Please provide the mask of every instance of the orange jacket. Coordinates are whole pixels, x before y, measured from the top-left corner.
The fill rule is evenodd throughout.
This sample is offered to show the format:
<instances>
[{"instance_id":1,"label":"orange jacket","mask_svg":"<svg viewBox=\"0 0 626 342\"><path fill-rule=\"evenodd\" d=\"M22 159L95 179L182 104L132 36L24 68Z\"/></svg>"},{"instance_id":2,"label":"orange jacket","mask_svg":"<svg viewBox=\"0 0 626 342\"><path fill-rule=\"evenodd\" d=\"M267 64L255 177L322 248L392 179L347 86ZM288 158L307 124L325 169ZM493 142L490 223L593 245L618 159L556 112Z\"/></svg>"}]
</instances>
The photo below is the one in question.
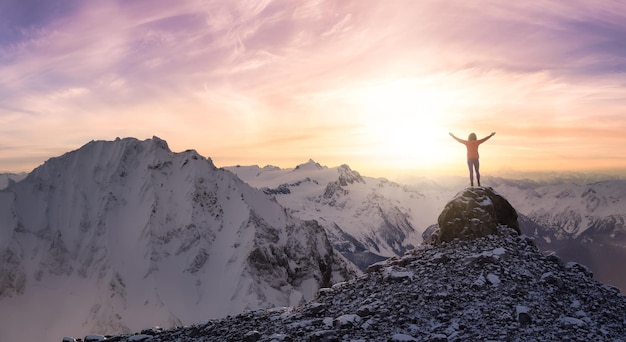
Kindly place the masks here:
<instances>
[{"instance_id":1,"label":"orange jacket","mask_svg":"<svg viewBox=\"0 0 626 342\"><path fill-rule=\"evenodd\" d=\"M455 137L457 136L452 135L453 138L459 142L465 145L467 149L467 158L470 159L477 159L479 158L478 147L479 145L487 140L493 136L493 134L479 140L465 140Z\"/></svg>"}]
</instances>

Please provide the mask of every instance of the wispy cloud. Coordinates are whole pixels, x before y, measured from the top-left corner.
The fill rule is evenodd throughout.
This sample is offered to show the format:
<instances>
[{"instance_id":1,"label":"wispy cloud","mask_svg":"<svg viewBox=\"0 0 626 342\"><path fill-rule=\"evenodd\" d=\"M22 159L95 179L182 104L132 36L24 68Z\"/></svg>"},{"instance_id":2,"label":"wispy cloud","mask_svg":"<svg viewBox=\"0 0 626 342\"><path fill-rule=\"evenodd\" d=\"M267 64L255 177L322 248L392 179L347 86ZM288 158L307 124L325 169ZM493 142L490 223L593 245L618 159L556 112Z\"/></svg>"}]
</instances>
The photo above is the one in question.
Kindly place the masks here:
<instances>
[{"instance_id":1,"label":"wispy cloud","mask_svg":"<svg viewBox=\"0 0 626 342\"><path fill-rule=\"evenodd\" d=\"M416 1L368 2L354 0L268 1L94 1L52 0L42 7L28 1L10 0L0 5L0 144L11 144L19 155L30 148L26 141L41 141L39 145L78 146L88 140L123 135L144 136L163 135L173 147L195 148L207 154L228 155L228 160L255 158L252 146L266 146L267 155L282 142L281 155L297 155L289 146L322 146L308 151L337 157L328 161L343 163L375 142L385 141L398 132L391 123L428 126L445 136L446 130L499 130L518 143L530 136L540 140L546 135L573 137L585 133L581 126L602 137L590 144L599 150L615 143L615 128L625 123L626 50L622 41L626 33L626 5L619 1L517 2ZM394 140L396 144L420 144L419 140ZM528 145L536 153L544 144ZM438 148L448 153L443 141ZM33 163L45 158L41 153Z\"/></svg>"}]
</instances>

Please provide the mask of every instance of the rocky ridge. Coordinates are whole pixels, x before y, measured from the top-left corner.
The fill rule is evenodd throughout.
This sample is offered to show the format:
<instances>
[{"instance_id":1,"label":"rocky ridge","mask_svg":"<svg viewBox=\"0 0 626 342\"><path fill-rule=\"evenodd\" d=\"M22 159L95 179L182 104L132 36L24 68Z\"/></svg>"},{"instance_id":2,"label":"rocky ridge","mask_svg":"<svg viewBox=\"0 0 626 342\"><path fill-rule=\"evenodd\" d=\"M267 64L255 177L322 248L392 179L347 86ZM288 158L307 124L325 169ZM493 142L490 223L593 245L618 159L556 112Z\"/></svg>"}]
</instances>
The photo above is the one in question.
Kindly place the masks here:
<instances>
[{"instance_id":1,"label":"rocky ridge","mask_svg":"<svg viewBox=\"0 0 626 342\"><path fill-rule=\"evenodd\" d=\"M226 168L249 184L271 196L294 216L304 220L315 220L324 228L335 250L361 270L373 263L395 256L400 256L420 243L420 226L426 226L432 223L431 207L439 205L437 201L429 201L418 189L403 186L385 179L365 177L345 164L330 169L311 160L292 169L283 169L271 167L241 166Z\"/></svg>"},{"instance_id":2,"label":"rocky ridge","mask_svg":"<svg viewBox=\"0 0 626 342\"><path fill-rule=\"evenodd\" d=\"M150 329L141 334L113 336L110 341L469 341L503 340L510 341L548 340L573 341L626 341L626 298L615 288L596 281L588 268L577 263L565 263L554 255L545 255L540 252L531 238L504 224L498 224L495 233L482 236L462 236L436 244L424 244L400 257L395 257L371 266L358 278L319 290L317 298L301 306L251 311L221 319L170 330ZM453 201L472 202L472 189L456 196ZM474 207L484 208L494 201L483 201Z\"/></svg>"}]
</instances>

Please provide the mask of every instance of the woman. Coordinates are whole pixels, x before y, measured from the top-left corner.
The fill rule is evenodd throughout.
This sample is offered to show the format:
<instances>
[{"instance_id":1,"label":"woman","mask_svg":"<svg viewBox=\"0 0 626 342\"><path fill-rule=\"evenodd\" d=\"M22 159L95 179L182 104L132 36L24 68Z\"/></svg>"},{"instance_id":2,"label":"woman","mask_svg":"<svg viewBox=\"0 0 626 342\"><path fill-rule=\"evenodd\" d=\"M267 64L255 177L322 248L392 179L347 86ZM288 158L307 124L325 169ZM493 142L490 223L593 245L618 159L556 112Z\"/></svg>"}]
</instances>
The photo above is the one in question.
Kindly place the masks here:
<instances>
[{"instance_id":1,"label":"woman","mask_svg":"<svg viewBox=\"0 0 626 342\"><path fill-rule=\"evenodd\" d=\"M449 132L450 136L459 142L465 145L467 149L467 162L469 170L471 186L475 185L474 184L474 170L475 168L478 186L480 186L479 159L478 146L496 134L493 132L488 136L482 139L478 140L475 133L470 133L467 141L456 137L453 133Z\"/></svg>"}]
</instances>

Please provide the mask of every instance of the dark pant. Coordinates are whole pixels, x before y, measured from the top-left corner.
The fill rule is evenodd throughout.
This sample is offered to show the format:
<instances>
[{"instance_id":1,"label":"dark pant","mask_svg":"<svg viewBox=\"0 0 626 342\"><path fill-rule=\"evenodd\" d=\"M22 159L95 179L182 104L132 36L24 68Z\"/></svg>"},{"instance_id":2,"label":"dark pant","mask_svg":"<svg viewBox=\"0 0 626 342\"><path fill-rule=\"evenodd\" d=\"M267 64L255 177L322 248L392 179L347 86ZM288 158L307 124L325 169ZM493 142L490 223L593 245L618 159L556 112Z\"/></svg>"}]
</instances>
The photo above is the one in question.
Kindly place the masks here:
<instances>
[{"instance_id":1,"label":"dark pant","mask_svg":"<svg viewBox=\"0 0 626 342\"><path fill-rule=\"evenodd\" d=\"M479 186L480 186L480 182L479 163L479 159L477 158L471 158L467 159L467 161L468 166L469 170L471 185L473 185L474 173L474 168L476 172L476 178Z\"/></svg>"}]
</instances>

